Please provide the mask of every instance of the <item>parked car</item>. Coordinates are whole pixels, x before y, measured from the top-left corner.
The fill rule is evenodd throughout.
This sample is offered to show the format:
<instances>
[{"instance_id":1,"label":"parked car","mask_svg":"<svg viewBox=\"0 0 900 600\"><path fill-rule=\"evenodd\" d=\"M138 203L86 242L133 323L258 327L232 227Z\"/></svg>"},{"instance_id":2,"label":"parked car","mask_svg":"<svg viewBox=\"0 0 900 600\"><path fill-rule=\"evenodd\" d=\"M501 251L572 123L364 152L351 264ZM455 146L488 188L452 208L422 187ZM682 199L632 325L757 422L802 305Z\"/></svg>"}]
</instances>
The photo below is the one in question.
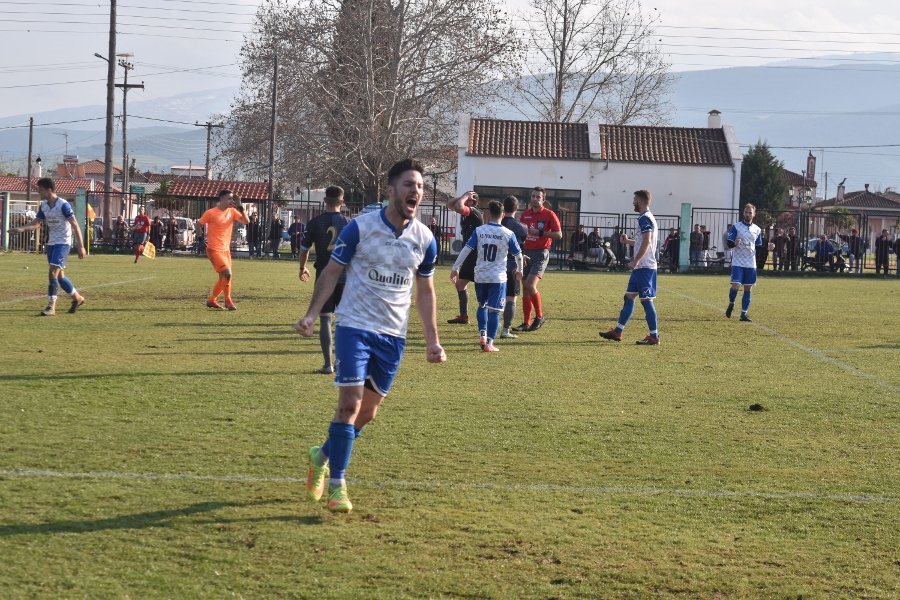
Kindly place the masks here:
<instances>
[{"instance_id":1,"label":"parked car","mask_svg":"<svg viewBox=\"0 0 900 600\"><path fill-rule=\"evenodd\" d=\"M190 249L194 246L195 238L194 221L185 217L175 217L178 230L177 235L176 242L174 245L176 249Z\"/></svg>"},{"instance_id":2,"label":"parked car","mask_svg":"<svg viewBox=\"0 0 900 600\"><path fill-rule=\"evenodd\" d=\"M832 248L833 253L837 254L839 250L841 255L846 256L849 254L848 244L839 240L827 239ZM807 250L807 254L811 254L815 252L816 245L820 238L809 238L806 244Z\"/></svg>"}]
</instances>

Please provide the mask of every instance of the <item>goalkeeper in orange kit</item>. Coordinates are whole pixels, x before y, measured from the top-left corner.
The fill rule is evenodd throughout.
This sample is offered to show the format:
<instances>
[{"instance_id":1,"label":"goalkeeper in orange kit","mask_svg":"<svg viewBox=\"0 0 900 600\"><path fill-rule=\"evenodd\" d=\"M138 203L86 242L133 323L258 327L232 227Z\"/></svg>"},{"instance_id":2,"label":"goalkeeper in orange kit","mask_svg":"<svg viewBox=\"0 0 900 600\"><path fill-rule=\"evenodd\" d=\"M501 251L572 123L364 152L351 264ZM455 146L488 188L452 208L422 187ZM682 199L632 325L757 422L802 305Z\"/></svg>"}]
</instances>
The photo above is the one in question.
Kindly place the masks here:
<instances>
[{"instance_id":1,"label":"goalkeeper in orange kit","mask_svg":"<svg viewBox=\"0 0 900 600\"><path fill-rule=\"evenodd\" d=\"M237 308L231 297L232 279L230 244L234 221L248 225L249 220L242 205L236 203L232 192L228 190L220 190L216 206L206 211L199 219L199 223L206 227L206 253L219 277L207 301L207 307L221 310L225 309L236 310ZM218 297L224 293L224 307L218 301Z\"/></svg>"}]
</instances>

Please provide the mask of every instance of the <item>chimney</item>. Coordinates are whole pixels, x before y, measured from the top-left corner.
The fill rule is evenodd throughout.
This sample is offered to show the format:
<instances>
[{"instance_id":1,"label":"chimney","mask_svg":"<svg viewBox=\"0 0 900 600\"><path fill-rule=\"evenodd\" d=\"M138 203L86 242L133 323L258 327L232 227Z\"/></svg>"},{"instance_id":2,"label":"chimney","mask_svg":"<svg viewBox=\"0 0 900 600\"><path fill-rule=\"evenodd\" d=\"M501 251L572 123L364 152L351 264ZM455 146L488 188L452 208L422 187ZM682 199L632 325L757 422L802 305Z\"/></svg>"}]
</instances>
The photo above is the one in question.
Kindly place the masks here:
<instances>
[{"instance_id":1,"label":"chimney","mask_svg":"<svg viewBox=\"0 0 900 600\"><path fill-rule=\"evenodd\" d=\"M42 161L40 157L37 157L36 161L35 162L35 174L38 179L42 178Z\"/></svg>"},{"instance_id":2,"label":"chimney","mask_svg":"<svg viewBox=\"0 0 900 600\"><path fill-rule=\"evenodd\" d=\"M601 126L599 121L595 120L588 120L588 134L589 154L592 159L600 159L603 151L601 140Z\"/></svg>"},{"instance_id":3,"label":"chimney","mask_svg":"<svg viewBox=\"0 0 900 600\"><path fill-rule=\"evenodd\" d=\"M722 127L721 120L721 112L715 109L708 112L708 128L713 129L719 129Z\"/></svg>"},{"instance_id":4,"label":"chimney","mask_svg":"<svg viewBox=\"0 0 900 600\"><path fill-rule=\"evenodd\" d=\"M865 191L865 192L869 193L869 185L867 182L865 185L864 183Z\"/></svg>"}]
</instances>

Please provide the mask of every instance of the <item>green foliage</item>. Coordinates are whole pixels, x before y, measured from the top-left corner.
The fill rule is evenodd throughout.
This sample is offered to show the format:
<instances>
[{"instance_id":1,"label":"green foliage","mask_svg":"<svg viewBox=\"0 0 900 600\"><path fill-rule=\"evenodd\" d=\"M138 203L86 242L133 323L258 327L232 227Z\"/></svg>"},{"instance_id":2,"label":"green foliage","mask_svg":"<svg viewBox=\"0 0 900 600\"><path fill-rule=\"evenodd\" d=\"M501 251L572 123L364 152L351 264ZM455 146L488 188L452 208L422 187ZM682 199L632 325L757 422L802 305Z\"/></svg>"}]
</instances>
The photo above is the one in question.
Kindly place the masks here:
<instances>
[{"instance_id":1,"label":"green foliage","mask_svg":"<svg viewBox=\"0 0 900 600\"><path fill-rule=\"evenodd\" d=\"M653 349L632 344L646 331L638 308L622 343L601 342L595 333L615 323L628 275L548 271L540 287L549 321L540 331L499 343L501 353L481 354L473 327L441 326L449 363L433 366L425 361L421 329L414 314L401 371L377 418L357 441L348 479L355 512L339 517L304 499L305 451L324 437L338 395L330 377L312 374L321 364L318 338L299 339L290 326L305 310L314 284L299 282L293 261L234 261L236 312L209 311L203 301L216 276L204 258L166 257L134 264L127 254L71 259L68 274L89 300L79 314L37 318L46 281L44 256L0 254L0 325L4 346L0 359L0 593L3 598L511 598L896 598L900 575L896 565L900 515L900 412L897 332L884 324L900 322L900 285L875 278L762 278L749 324L723 318L728 277L660 275L658 303L663 344ZM436 275L440 322L457 313L457 297L444 266Z\"/></svg>"},{"instance_id":2,"label":"green foliage","mask_svg":"<svg viewBox=\"0 0 900 600\"><path fill-rule=\"evenodd\" d=\"M826 224L839 230L847 230L856 226L856 218L847 208L841 207L837 207L827 212Z\"/></svg>"},{"instance_id":3,"label":"green foliage","mask_svg":"<svg viewBox=\"0 0 900 600\"><path fill-rule=\"evenodd\" d=\"M784 166L783 162L776 159L765 142L759 140L744 156L741 169L740 200L741 210L746 203L753 203L759 210L778 211L783 210L784 199L787 195L788 185L784 178L783 171Z\"/></svg>"}]
</instances>

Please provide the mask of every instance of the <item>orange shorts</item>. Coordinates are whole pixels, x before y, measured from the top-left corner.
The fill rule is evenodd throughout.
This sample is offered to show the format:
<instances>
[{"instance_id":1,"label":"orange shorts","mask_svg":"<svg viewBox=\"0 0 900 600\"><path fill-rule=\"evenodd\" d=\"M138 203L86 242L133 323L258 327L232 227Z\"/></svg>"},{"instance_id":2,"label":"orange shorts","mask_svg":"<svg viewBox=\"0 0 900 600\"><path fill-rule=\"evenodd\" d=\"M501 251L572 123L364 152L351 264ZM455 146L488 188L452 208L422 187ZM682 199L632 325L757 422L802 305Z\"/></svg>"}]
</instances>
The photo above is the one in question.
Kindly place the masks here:
<instances>
[{"instance_id":1,"label":"orange shorts","mask_svg":"<svg viewBox=\"0 0 900 600\"><path fill-rule=\"evenodd\" d=\"M220 273L226 270L231 270L232 263L231 256L229 251L219 251L207 249L207 256L211 263L216 273Z\"/></svg>"}]
</instances>

